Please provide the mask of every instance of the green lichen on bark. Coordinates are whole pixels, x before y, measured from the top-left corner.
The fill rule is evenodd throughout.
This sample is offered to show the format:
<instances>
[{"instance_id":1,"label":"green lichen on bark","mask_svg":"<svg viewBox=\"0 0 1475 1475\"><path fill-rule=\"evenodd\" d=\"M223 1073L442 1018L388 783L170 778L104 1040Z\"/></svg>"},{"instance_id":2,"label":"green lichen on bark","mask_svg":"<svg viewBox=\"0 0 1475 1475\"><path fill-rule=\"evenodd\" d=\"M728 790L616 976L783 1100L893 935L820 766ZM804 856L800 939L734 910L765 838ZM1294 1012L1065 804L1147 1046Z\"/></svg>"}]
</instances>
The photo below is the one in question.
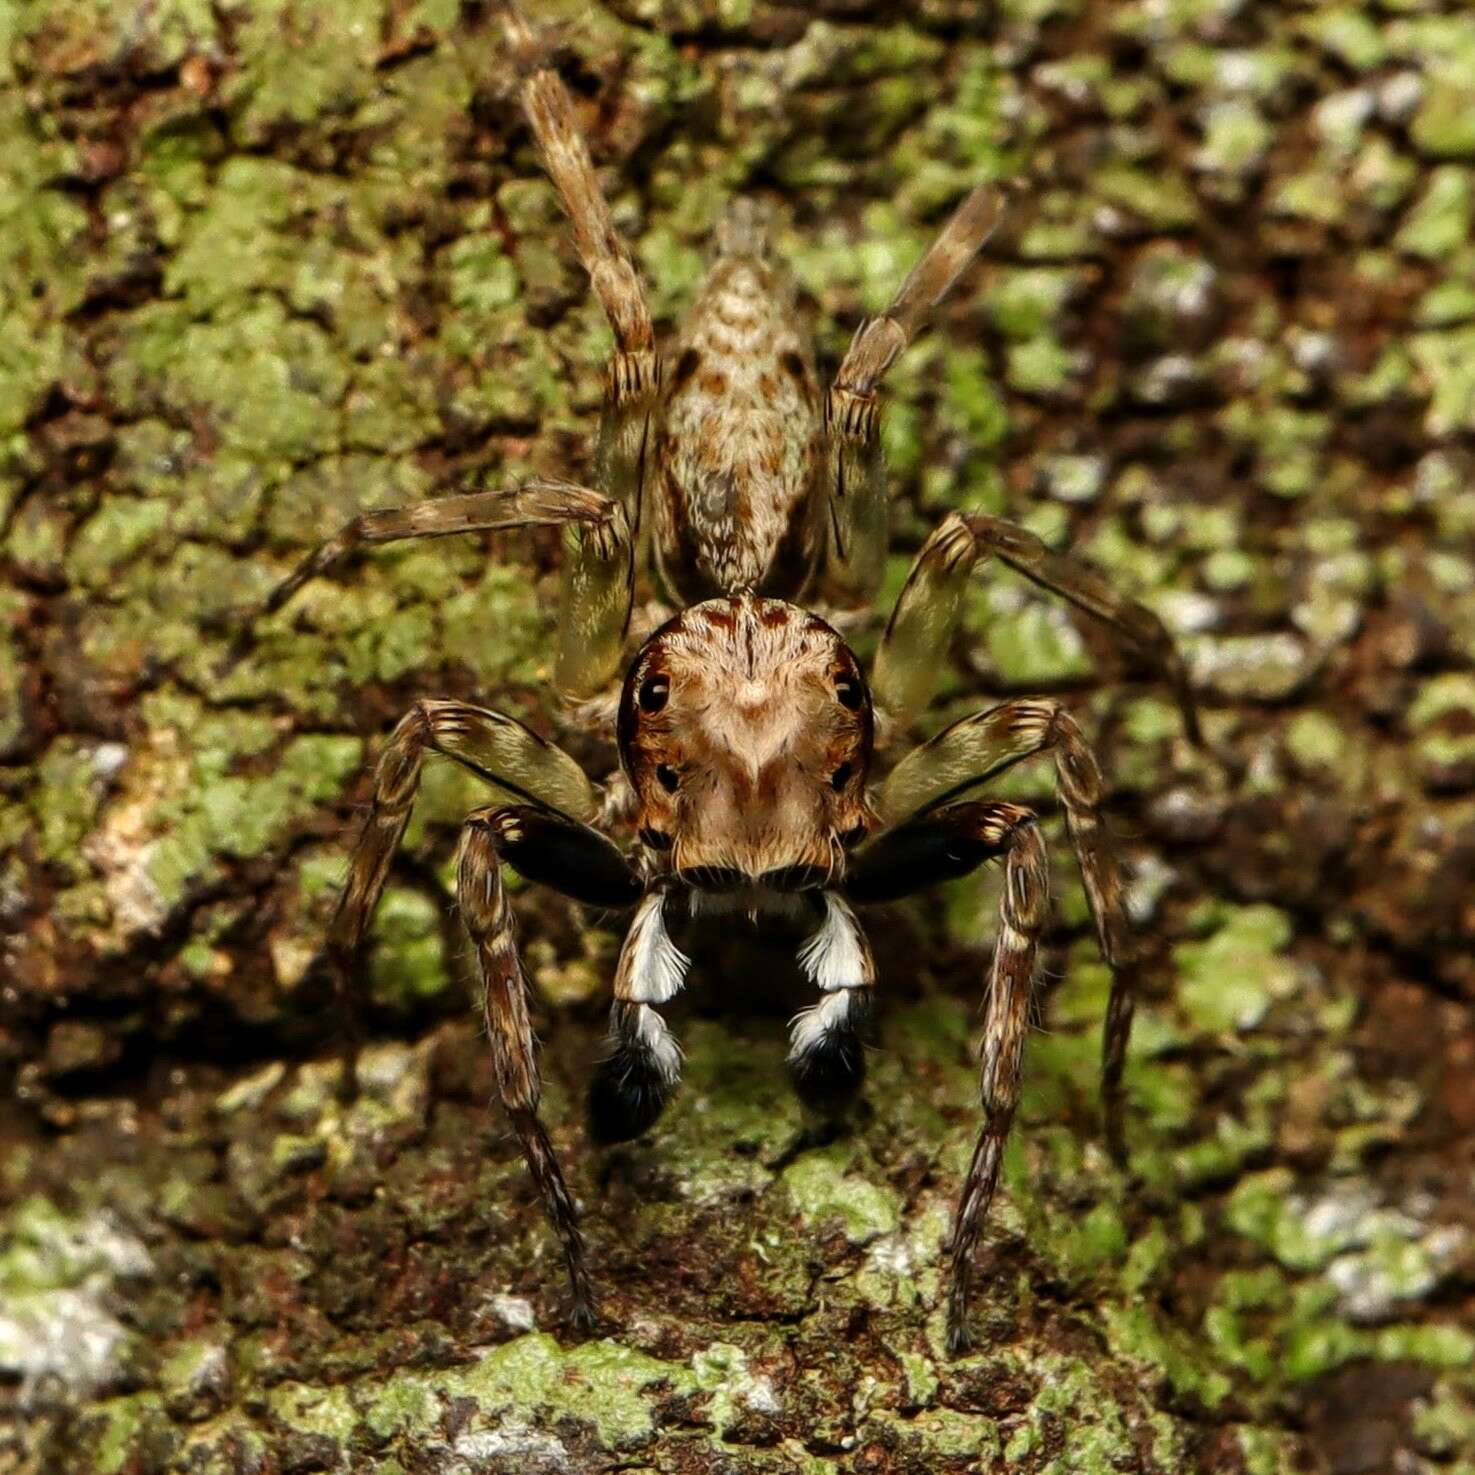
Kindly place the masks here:
<instances>
[{"instance_id":1,"label":"green lichen on bark","mask_svg":"<svg viewBox=\"0 0 1475 1475\"><path fill-rule=\"evenodd\" d=\"M1222 767L1183 745L1172 708L1092 628L1007 575L978 579L931 729L1005 693L1061 691L1099 742L1147 955L1129 1074L1131 1163L1114 1166L1096 1132L1096 1040L1108 988L1061 826L1050 817L1058 913L1023 1103L980 1268L975 1354L942 1355L943 1242L978 1116L969 1046L997 882L972 880L876 920L885 1002L864 1112L834 1141L811 1142L782 1070L793 946L714 938L675 1022L688 1054L684 1091L652 1137L600 1159L578 1120L617 936L532 887L516 891L545 1046L546 1114L583 1204L607 1322L589 1342L564 1334L558 1260L491 1097L445 891L457 822L480 798L468 775L433 767L374 932L363 1095L339 1104L317 954L371 753L416 694L471 694L554 731L546 696L556 540L543 535L386 549L305 590L226 674L227 617L356 512L541 473L586 475L607 335L526 138L492 10L444 0L0 4L0 1055L11 1083L0 1181L0 1467L25 1471L927 1471L1468 1471L1475 1423L1471 864L1475 864L1475 589L1471 15L1459 6L926 0L875 22L859 7L660 0L528 7L564 31L560 61L662 321L679 311L728 196L767 192L830 363L863 313L878 310L951 203L982 176L1020 186L989 255L895 372L885 432L896 496L892 596L927 529L955 505L1006 514L1087 553L1164 617L1187 651ZM1049 773L1028 769L999 790L1050 809ZM598 773L609 750L570 739Z\"/></svg>"}]
</instances>

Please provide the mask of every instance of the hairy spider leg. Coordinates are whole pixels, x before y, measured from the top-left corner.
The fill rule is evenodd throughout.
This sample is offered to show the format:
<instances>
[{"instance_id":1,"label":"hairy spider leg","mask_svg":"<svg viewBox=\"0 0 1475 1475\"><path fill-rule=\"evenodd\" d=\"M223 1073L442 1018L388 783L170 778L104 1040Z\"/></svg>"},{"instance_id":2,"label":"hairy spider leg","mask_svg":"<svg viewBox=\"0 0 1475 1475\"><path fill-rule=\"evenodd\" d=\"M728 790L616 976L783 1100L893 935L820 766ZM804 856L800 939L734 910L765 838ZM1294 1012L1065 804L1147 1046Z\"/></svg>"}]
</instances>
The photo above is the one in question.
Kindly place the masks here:
<instances>
[{"instance_id":1,"label":"hairy spider leg","mask_svg":"<svg viewBox=\"0 0 1475 1475\"><path fill-rule=\"evenodd\" d=\"M1104 785L1099 766L1076 721L1059 703L1044 698L1009 702L962 719L905 757L880 786L879 806L887 821L898 822L960 799L1020 761L1048 751L1053 756L1057 788L1084 885L1101 953L1113 972L1102 1044L1102 1095L1105 1136L1112 1155L1121 1161L1125 1154L1121 1083L1138 988L1140 961L1128 914L1119 864L1103 818Z\"/></svg>"},{"instance_id":2,"label":"hairy spider leg","mask_svg":"<svg viewBox=\"0 0 1475 1475\"><path fill-rule=\"evenodd\" d=\"M345 1033L343 1088L346 1095L355 1091L359 1027L353 987L355 961L372 913L384 888L391 863L409 821L427 753L447 756L510 795L530 799L574 821L593 817L597 803L593 785L571 757L507 715L458 702L426 699L416 702L393 732L376 766L372 805L354 846L348 876L329 927L326 952L336 998Z\"/></svg>"},{"instance_id":3,"label":"hairy spider leg","mask_svg":"<svg viewBox=\"0 0 1475 1475\"><path fill-rule=\"evenodd\" d=\"M545 66L546 47L518 9L510 3L503 6L503 24L512 58L522 76L520 96L545 169L556 187L572 225L575 246L622 353L649 351L654 347L654 328L635 265L615 226L595 173L589 150L576 122L572 100L558 73Z\"/></svg>"},{"instance_id":4,"label":"hairy spider leg","mask_svg":"<svg viewBox=\"0 0 1475 1475\"><path fill-rule=\"evenodd\" d=\"M1009 522L983 514L950 512L919 551L889 621L873 665L872 684L878 705L903 729L922 712L933 694L940 666L935 653L948 647L960 623L964 587L974 566L991 556L1098 619L1170 683L1190 742L1205 747L1197 707L1182 660L1160 618L1141 604L1118 594L1100 574L1080 559L1051 551L1036 535Z\"/></svg>"},{"instance_id":5,"label":"hairy spider leg","mask_svg":"<svg viewBox=\"0 0 1475 1475\"><path fill-rule=\"evenodd\" d=\"M594 696L618 673L633 604L633 547L626 514L618 502L586 488L554 479L532 479L516 487L437 498L407 507L376 510L359 515L313 551L243 619L228 662L237 661L251 641L257 622L284 606L306 582L331 570L357 549L409 539L441 537L479 531L504 531L537 526L567 526L574 529L575 545L564 566L565 596L559 622L555 681L560 690L574 698Z\"/></svg>"},{"instance_id":6,"label":"hairy spider leg","mask_svg":"<svg viewBox=\"0 0 1475 1475\"><path fill-rule=\"evenodd\" d=\"M605 399L595 457L595 485L624 506L638 547L645 544L645 479L653 447L652 439L662 375L650 313L636 266L612 219L576 118L572 99L558 74L546 65L546 47L515 5L505 4L503 22L513 60L522 77L518 95L543 164L571 222L574 245L614 335L615 347L605 370Z\"/></svg>"},{"instance_id":7,"label":"hairy spider leg","mask_svg":"<svg viewBox=\"0 0 1475 1475\"><path fill-rule=\"evenodd\" d=\"M458 897L462 916L474 948L498 1094L551 1224L561 1243L572 1296L572 1320L582 1331L593 1328L595 1314L594 1295L576 1208L548 1134L537 1113L541 1090L535 1041L528 1011L528 985L517 945L516 925L501 878L501 863L508 863L528 878L550 884L593 904L626 908L639 897L643 884L612 842L589 829L526 806L482 809L469 816L463 828L458 867Z\"/></svg>"},{"instance_id":8,"label":"hairy spider leg","mask_svg":"<svg viewBox=\"0 0 1475 1475\"><path fill-rule=\"evenodd\" d=\"M994 230L1001 213L998 192L982 184L964 198L881 315L861 323L826 395L824 406L829 533L823 593L838 608L858 607L872 599L880 586L888 544L889 504L879 430L878 385Z\"/></svg>"},{"instance_id":9,"label":"hairy spider leg","mask_svg":"<svg viewBox=\"0 0 1475 1475\"><path fill-rule=\"evenodd\" d=\"M1003 1152L1019 1099L1023 1048L1028 1026L1038 951L1049 903L1049 872L1043 839L1032 811L1010 803L982 801L953 804L881 833L856 855L848 890L858 900L888 900L966 873L1000 855L1005 863L999 925L985 997L980 1064L980 1090L983 1118L956 1213L950 1248L951 1272L947 1311L947 1346L954 1355L969 1347L968 1311L976 1247L998 1182Z\"/></svg>"}]
</instances>

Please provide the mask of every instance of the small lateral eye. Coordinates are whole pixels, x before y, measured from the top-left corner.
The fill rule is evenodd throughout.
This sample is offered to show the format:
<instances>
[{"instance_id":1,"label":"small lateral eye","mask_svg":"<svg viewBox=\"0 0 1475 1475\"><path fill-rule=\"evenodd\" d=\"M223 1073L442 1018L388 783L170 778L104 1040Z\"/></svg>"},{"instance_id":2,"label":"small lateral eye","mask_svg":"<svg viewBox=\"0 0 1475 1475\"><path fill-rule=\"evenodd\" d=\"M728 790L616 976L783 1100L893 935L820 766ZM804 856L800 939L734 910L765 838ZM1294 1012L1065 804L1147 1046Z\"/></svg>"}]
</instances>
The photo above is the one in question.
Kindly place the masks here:
<instances>
[{"instance_id":1,"label":"small lateral eye","mask_svg":"<svg viewBox=\"0 0 1475 1475\"><path fill-rule=\"evenodd\" d=\"M855 677L844 673L836 679L836 695L841 705L851 710L857 710L861 705L863 696L861 684Z\"/></svg>"},{"instance_id":2,"label":"small lateral eye","mask_svg":"<svg viewBox=\"0 0 1475 1475\"><path fill-rule=\"evenodd\" d=\"M657 713L665 707L669 696L669 679L663 675L652 675L640 684L637 694L637 702L641 710L648 714Z\"/></svg>"},{"instance_id":3,"label":"small lateral eye","mask_svg":"<svg viewBox=\"0 0 1475 1475\"><path fill-rule=\"evenodd\" d=\"M852 763L846 762L838 766L831 775L831 786L838 791L843 790L853 776L854 770Z\"/></svg>"},{"instance_id":4,"label":"small lateral eye","mask_svg":"<svg viewBox=\"0 0 1475 1475\"><path fill-rule=\"evenodd\" d=\"M840 838L842 845L848 848L857 845L866 838L868 832L865 824L861 823L854 826L841 833Z\"/></svg>"},{"instance_id":5,"label":"small lateral eye","mask_svg":"<svg viewBox=\"0 0 1475 1475\"><path fill-rule=\"evenodd\" d=\"M674 793L679 785L679 776L675 768L668 764L659 764L656 769L656 777L660 784L669 792Z\"/></svg>"}]
</instances>

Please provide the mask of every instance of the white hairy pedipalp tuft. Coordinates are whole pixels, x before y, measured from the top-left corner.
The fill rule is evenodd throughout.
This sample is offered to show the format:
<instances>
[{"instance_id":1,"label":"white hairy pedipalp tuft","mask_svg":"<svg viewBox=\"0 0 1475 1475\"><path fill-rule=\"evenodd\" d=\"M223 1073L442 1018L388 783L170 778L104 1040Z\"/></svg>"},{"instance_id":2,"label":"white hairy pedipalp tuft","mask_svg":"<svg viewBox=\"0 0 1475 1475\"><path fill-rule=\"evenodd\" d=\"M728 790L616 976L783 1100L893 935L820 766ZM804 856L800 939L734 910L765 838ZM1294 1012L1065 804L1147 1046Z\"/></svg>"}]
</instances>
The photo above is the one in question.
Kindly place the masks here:
<instances>
[{"instance_id":1,"label":"white hairy pedipalp tuft","mask_svg":"<svg viewBox=\"0 0 1475 1475\"><path fill-rule=\"evenodd\" d=\"M649 1051L661 1076L667 1085L673 1085L679 1079L683 1052L665 1022L654 1009L644 1004L635 1006L635 1025L632 1033L635 1039Z\"/></svg>"},{"instance_id":2,"label":"white hairy pedipalp tuft","mask_svg":"<svg viewBox=\"0 0 1475 1475\"><path fill-rule=\"evenodd\" d=\"M859 923L847 902L833 892L825 891L826 915L818 930L805 942L798 956L799 963L815 986L825 992L868 986L874 983L875 969L869 947Z\"/></svg>"},{"instance_id":3,"label":"white hairy pedipalp tuft","mask_svg":"<svg viewBox=\"0 0 1475 1475\"><path fill-rule=\"evenodd\" d=\"M671 941L664 920L664 892L649 892L640 904L625 939L616 973L615 998L634 1002L662 1003L672 998L682 987L691 960Z\"/></svg>"}]
</instances>

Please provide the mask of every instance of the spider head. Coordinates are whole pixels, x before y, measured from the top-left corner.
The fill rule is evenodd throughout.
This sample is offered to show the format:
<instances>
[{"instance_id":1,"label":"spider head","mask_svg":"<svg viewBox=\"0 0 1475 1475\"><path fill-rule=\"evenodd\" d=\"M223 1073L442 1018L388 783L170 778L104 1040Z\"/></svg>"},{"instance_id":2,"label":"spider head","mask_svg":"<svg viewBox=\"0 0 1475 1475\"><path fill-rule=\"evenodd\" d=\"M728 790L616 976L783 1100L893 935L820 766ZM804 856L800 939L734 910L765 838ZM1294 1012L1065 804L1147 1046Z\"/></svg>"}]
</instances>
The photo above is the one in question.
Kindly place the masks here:
<instances>
[{"instance_id":1,"label":"spider head","mask_svg":"<svg viewBox=\"0 0 1475 1475\"><path fill-rule=\"evenodd\" d=\"M782 601L742 593L694 605L659 629L640 650L624 682L619 715L620 759L637 796L639 836L647 846L670 853L670 865L682 880L709 891L759 886L788 891L832 883L843 870L845 849L861 840L875 820L864 792L874 727L871 699L858 662L839 635L820 618Z\"/></svg>"}]
</instances>

